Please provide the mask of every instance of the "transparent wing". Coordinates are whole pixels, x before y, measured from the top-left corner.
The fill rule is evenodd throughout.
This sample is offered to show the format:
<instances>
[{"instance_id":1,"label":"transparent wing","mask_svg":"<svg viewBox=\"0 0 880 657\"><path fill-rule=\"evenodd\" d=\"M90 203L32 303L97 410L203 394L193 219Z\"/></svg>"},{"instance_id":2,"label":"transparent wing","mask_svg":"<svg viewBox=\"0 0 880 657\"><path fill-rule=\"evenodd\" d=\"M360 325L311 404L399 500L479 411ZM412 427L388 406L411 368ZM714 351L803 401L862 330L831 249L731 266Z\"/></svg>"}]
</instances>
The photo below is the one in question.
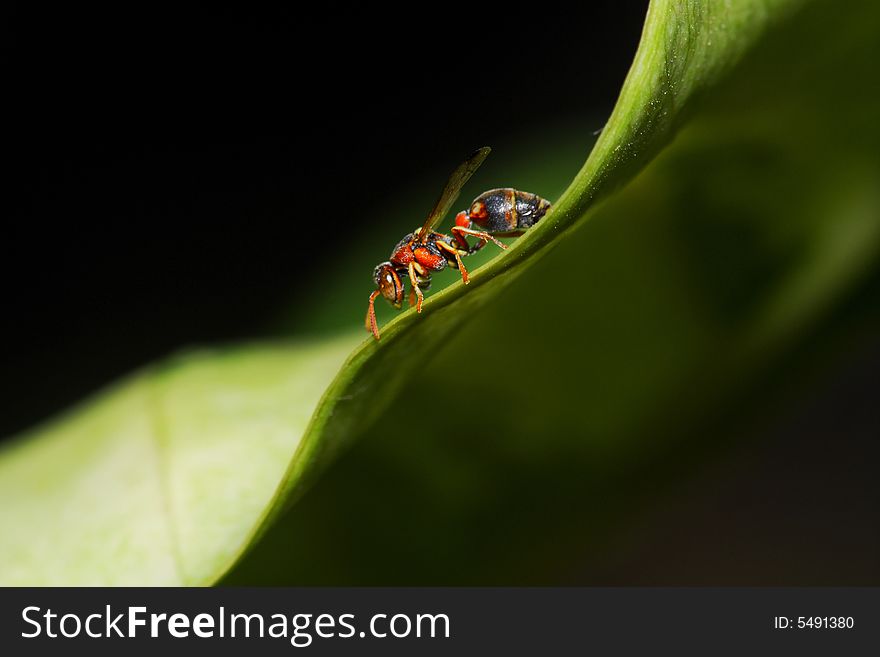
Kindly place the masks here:
<instances>
[{"instance_id":1,"label":"transparent wing","mask_svg":"<svg viewBox=\"0 0 880 657\"><path fill-rule=\"evenodd\" d=\"M432 209L419 233L420 242L426 242L429 235L436 226L446 215L458 197L462 188L487 157L492 149L487 146L477 150L451 174L441 195Z\"/></svg>"}]
</instances>

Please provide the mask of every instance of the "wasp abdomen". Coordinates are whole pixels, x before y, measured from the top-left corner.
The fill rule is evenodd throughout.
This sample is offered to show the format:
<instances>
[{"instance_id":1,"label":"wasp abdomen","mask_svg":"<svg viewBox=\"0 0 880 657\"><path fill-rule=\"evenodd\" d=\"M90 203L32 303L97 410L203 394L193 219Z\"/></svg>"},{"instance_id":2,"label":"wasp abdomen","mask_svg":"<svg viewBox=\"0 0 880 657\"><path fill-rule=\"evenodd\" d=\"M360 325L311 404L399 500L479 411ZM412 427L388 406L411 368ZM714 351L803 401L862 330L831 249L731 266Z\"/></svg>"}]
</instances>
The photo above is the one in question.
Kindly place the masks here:
<instances>
[{"instance_id":1,"label":"wasp abdomen","mask_svg":"<svg viewBox=\"0 0 880 657\"><path fill-rule=\"evenodd\" d=\"M542 218L551 205L548 201L534 194L509 188L501 188L487 191L476 198L472 203L468 214L471 219L489 233L508 233L520 231L529 228Z\"/></svg>"}]
</instances>

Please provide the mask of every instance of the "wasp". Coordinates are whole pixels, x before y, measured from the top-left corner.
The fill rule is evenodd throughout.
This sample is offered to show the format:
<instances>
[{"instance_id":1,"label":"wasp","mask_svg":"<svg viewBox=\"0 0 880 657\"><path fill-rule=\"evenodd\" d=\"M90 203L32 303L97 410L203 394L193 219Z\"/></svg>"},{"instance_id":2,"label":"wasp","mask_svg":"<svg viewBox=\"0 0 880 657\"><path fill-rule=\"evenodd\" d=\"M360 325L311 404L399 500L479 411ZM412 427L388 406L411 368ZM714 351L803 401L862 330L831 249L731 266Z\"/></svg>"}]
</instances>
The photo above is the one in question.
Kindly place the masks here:
<instances>
[{"instance_id":1,"label":"wasp","mask_svg":"<svg viewBox=\"0 0 880 657\"><path fill-rule=\"evenodd\" d=\"M380 294L396 309L401 309L405 293L405 281L409 281L409 304L421 312L425 291L430 289L431 275L449 266L459 271L464 284L469 284L469 276L461 258L476 253L490 241L503 249L508 248L496 237L515 237L521 235L545 215L552 204L536 195L508 188L493 189L481 194L470 204L469 209L457 214L449 236L434 230L447 214L458 197L462 188L491 152L489 146L477 150L451 174L440 196L422 226L402 238L394 248L389 259L376 266L373 272L373 279L376 289L371 293L365 322L366 330L372 333L376 340L380 339L374 304ZM468 237L476 239L476 243L472 245L468 242Z\"/></svg>"}]
</instances>

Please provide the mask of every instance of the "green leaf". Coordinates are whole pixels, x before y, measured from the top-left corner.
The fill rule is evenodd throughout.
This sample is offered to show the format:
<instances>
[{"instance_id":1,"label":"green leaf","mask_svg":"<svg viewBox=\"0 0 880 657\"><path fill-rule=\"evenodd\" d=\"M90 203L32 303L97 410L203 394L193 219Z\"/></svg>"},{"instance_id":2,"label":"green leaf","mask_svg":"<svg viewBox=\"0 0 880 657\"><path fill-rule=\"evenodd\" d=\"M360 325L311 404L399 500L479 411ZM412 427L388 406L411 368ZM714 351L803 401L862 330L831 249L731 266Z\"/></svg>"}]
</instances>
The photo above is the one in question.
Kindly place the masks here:
<instances>
[{"instance_id":1,"label":"green leaf","mask_svg":"<svg viewBox=\"0 0 880 657\"><path fill-rule=\"evenodd\" d=\"M574 478L604 481L599 468L641 448L645 424L662 420L664 436L675 433L677 412L668 412L672 390L680 394L701 377L739 371L729 387L710 390L721 398L864 270L876 241L870 138L851 148L839 148L840 130L806 146L797 134L822 135L815 124L830 117L829 103L815 105L808 82L784 67L801 59L831 87L838 67L871 38L868 3L828 26L818 19L829 5L741 0L725 2L652 2L638 53L612 115L588 160L546 219L472 276L469 287L456 283L429 298L420 317L410 310L383 327L379 344L367 338L341 363L363 334L289 345L251 346L187 355L137 374L72 413L22 437L0 457L2 584L206 584L216 581L332 458L375 423L418 428L402 434L376 429L360 450L379 449L380 461L390 467L408 497L427 485L448 493L425 463L442 463L461 436L502 435L513 441L512 472L561 455L582 467ZM276 546L300 545L298 557L262 560L269 568L290 561L294 580L355 578L358 570L321 571L322 525L295 514ZM373 475L342 466L331 473L330 507L355 528L358 496L378 504L402 496L395 485L384 499ZM485 527L486 517L472 512L487 500L473 453L451 459L464 481L461 503L446 509ZM526 519L548 514L542 506L500 485L499 505ZM836 162L866 162L832 186L810 148L838 156ZM711 217L729 201L746 213L746 222L700 222L693 217ZM737 256L736 246L756 268L745 279L717 265ZM540 485L562 480L560 491L581 493L554 466L534 475ZM565 386L523 393L514 381L551 381L561 371ZM755 165L784 187L772 189L748 174ZM683 129L678 141L648 172L629 183ZM419 536L426 554L442 540L424 526ZM815 111L793 113L794 122L780 128L779 117L805 103ZM817 184L798 203L798 174ZM728 355L704 370L703 359L728 346ZM805 42L835 46L809 58ZM492 359L492 348L519 349L524 353ZM429 387L434 400L424 407L415 392ZM571 450L591 456L594 466L570 459ZM506 340L480 340L514 326ZM536 446L534 437L547 433L551 443ZM729 190L741 191L755 209L737 199ZM777 213L787 218L776 226L765 223ZM829 230L828 216L837 216L839 230ZM529 323L521 314L524 303L532 307ZM480 396L462 394L462 380ZM549 504L565 498L535 496ZM773 94L782 74L784 93ZM382 556L363 550L378 565ZM695 232L691 244L678 238ZM706 399L694 409L713 407Z\"/></svg>"},{"instance_id":2,"label":"green leaf","mask_svg":"<svg viewBox=\"0 0 880 657\"><path fill-rule=\"evenodd\" d=\"M315 343L270 344L185 354L136 374L51 423L22 436L0 454L0 517L4 530L0 535L0 584L9 585L173 585L211 582L226 570L248 544L276 499L278 484L293 454L299 463L309 460L300 443L310 416L323 391L355 342L350 337Z\"/></svg>"}]
</instances>

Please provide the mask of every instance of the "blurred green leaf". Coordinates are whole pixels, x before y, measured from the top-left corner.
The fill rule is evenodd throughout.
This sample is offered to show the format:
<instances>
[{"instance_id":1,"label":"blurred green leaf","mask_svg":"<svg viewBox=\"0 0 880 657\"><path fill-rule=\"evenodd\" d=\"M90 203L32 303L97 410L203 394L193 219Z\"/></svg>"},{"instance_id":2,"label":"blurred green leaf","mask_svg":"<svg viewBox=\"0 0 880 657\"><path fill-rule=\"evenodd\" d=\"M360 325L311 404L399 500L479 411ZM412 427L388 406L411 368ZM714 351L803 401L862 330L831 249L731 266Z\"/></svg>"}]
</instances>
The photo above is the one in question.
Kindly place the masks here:
<instances>
[{"instance_id":1,"label":"blurred green leaf","mask_svg":"<svg viewBox=\"0 0 880 657\"><path fill-rule=\"evenodd\" d=\"M22 436L0 453L0 556L0 582L4 585L169 585L206 583L221 575L244 550L278 495L278 484L292 455L307 461L300 441L317 401L354 343L349 337L316 343L268 344L185 354L136 374L47 425Z\"/></svg>"},{"instance_id":2,"label":"blurred green leaf","mask_svg":"<svg viewBox=\"0 0 880 657\"><path fill-rule=\"evenodd\" d=\"M256 582L255 563L295 582L369 580L369 572L387 576L394 562L430 580L432 557L446 551L469 555L471 565L455 572L464 581L490 581L524 562L524 556L497 550L522 539L519 528L542 535L525 553L549 553L568 518L559 505L604 489L616 465L687 426L693 427L780 343L808 322L862 271L876 241L876 144L862 133L876 107L854 107L846 122L823 136L822 129L857 79L872 79L862 60L839 74L872 41L868 3L829 16L828 4L739 0L724 3L662 0L651 5L639 51L612 116L582 170L542 223L473 275L470 287L458 283L430 297L421 316L406 312L383 328L381 343L366 339L338 369L356 336L276 347L255 346L184 357L137 375L71 415L23 437L0 458L1 581L5 583L211 583L218 578L334 455L382 418L381 424L359 449L359 466L337 468L308 503L295 506L293 521L258 549L271 558L248 559L236 576ZM610 193L628 183L685 126L677 144L621 194ZM370 513L384 503L410 513L411 524ZM366 542L352 552L339 543L340 526ZM455 535L437 534L437 518L456 518ZM596 219L564 240L560 236L593 215ZM612 504L590 515L597 526ZM422 557L402 558L395 543Z\"/></svg>"}]
</instances>

